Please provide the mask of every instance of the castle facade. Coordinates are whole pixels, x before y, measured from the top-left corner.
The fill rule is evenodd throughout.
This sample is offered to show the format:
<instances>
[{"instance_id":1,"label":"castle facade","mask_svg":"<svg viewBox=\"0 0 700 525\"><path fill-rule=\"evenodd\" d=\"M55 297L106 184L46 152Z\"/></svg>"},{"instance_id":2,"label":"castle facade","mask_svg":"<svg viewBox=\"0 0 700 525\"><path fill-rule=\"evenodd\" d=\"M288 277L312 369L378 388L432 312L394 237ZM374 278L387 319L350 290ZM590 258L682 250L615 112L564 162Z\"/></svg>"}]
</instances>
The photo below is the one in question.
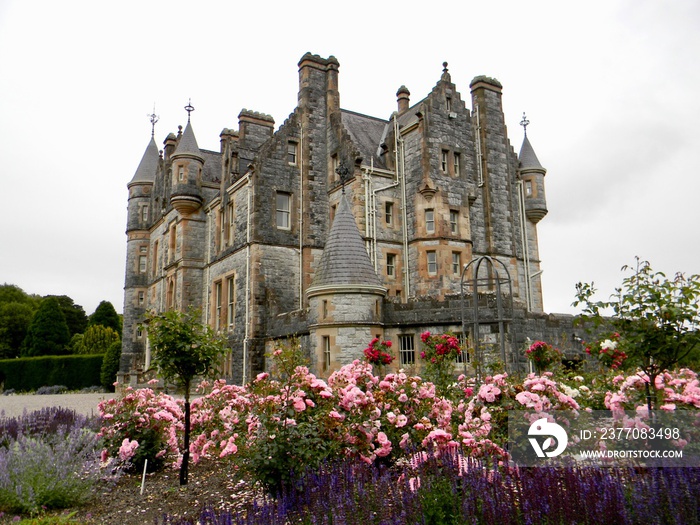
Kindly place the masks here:
<instances>
[{"instance_id":1,"label":"castle facade","mask_svg":"<svg viewBox=\"0 0 700 525\"><path fill-rule=\"evenodd\" d=\"M359 357L373 336L393 341L397 354L396 367L417 366L422 331L462 333L465 314L471 322L474 308L480 308L482 323L465 336L473 341L475 330L483 349L505 341L504 361L511 367L523 366L522 348L526 338L569 338L570 322L554 321L543 312L537 225L546 214L545 173L526 135L518 155L514 152L505 125L500 82L480 75L470 82L470 99L463 99L446 65L430 94L414 103L406 86L398 88L396 112L384 119L340 109L339 61L306 53L299 62L298 105L276 132L271 116L243 109L238 116L238 127L220 132L220 151L200 150L190 117L184 130L167 135L160 153L153 136L129 185L123 343L119 382L139 385L151 361L146 334L140 326L146 312L195 307L202 311L203 322L228 335L231 349L221 373L232 382L244 382L265 368L265 353L278 341L297 336L310 356L314 372L322 376ZM465 308L465 282L477 283L474 267L464 268L482 256L489 261L478 276L484 287L466 296L477 298ZM503 314L495 311L494 293L510 305ZM508 287L498 290L498 276L506 275Z\"/></svg>"}]
</instances>

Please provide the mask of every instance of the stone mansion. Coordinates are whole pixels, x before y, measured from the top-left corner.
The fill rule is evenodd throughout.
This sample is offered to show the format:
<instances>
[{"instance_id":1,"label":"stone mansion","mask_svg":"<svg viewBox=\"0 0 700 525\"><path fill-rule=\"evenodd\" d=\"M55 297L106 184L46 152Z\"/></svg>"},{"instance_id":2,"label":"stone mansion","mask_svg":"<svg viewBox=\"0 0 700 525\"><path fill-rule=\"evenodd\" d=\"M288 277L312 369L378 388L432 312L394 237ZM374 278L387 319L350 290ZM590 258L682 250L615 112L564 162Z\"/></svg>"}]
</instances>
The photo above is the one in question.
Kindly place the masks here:
<instances>
[{"instance_id":1,"label":"stone mansion","mask_svg":"<svg viewBox=\"0 0 700 525\"><path fill-rule=\"evenodd\" d=\"M141 323L146 312L194 307L202 311L202 321L228 335L231 350L221 369L228 381L243 383L265 368L265 355L278 341L297 336L320 377L359 357L373 336L393 341L397 368L418 365L422 331L462 333L465 313L464 281L475 270L464 267L482 255L499 264L484 267L484 288L467 296L485 297L477 338L487 348L504 340L509 367L523 367L525 339L572 340L571 319L543 313L537 224L547 213L543 169L526 135L518 155L512 147L504 121L501 84L493 78L478 75L469 83L470 98L464 100L445 65L432 91L415 102L405 85L397 89L396 111L384 119L341 108L338 60L306 53L299 62L298 104L277 131L271 116L243 109L234 128L221 130L219 152L199 149L194 118L166 137L161 152L152 137L129 185L123 343L119 380L123 384L141 384L150 362L150 352ZM509 305L504 332L497 330L493 284L507 269L508 289L500 292ZM468 320L477 305L466 305Z\"/></svg>"}]
</instances>

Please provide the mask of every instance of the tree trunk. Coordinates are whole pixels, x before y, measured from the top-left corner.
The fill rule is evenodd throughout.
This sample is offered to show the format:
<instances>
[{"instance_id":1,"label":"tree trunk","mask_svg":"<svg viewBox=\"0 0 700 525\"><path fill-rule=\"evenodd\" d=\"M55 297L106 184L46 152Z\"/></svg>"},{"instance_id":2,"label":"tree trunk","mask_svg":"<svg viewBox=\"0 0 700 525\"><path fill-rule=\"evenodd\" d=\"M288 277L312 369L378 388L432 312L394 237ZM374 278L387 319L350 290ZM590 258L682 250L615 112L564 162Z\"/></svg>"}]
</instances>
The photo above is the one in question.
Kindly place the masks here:
<instances>
[{"instance_id":1,"label":"tree trunk","mask_svg":"<svg viewBox=\"0 0 700 525\"><path fill-rule=\"evenodd\" d=\"M188 484L188 467L189 457L190 435L190 412L189 389L189 384L186 385L185 400L185 421L184 444L184 451L180 469L179 480L181 486Z\"/></svg>"}]
</instances>

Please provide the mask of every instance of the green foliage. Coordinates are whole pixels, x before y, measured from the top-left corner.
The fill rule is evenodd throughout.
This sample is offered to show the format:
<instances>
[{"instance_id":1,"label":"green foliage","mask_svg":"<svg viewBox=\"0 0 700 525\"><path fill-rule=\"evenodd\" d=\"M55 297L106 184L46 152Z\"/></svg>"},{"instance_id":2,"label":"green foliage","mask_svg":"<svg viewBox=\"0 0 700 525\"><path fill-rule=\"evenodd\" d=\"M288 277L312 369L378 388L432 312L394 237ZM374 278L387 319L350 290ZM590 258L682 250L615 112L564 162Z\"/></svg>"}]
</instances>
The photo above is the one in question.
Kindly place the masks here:
<instances>
[{"instance_id":1,"label":"green foliage","mask_svg":"<svg viewBox=\"0 0 700 525\"><path fill-rule=\"evenodd\" d=\"M100 378L101 385L108 391L113 392L115 391L114 383L117 378L117 374L119 370L122 344L117 340L111 344L104 355L101 369Z\"/></svg>"},{"instance_id":2,"label":"green foliage","mask_svg":"<svg viewBox=\"0 0 700 525\"><path fill-rule=\"evenodd\" d=\"M73 348L73 352L77 354L104 354L112 343L120 341L118 333L111 328L100 325L90 325L78 340Z\"/></svg>"},{"instance_id":3,"label":"green foliage","mask_svg":"<svg viewBox=\"0 0 700 525\"><path fill-rule=\"evenodd\" d=\"M420 501L422 505L423 518L426 525L458 525L462 524L461 497L449 476L436 476L427 479L422 483L418 491Z\"/></svg>"},{"instance_id":4,"label":"green foliage","mask_svg":"<svg viewBox=\"0 0 700 525\"><path fill-rule=\"evenodd\" d=\"M253 381L250 385L252 395L257 399L270 401L260 403L254 417L260 422L255 438L246 449L241 451L242 468L268 491L275 494L308 468L318 467L338 452L338 445L323 432L329 420L324 420L324 410L299 410L294 406L295 398L300 391L304 391L307 399L312 398L312 389L302 383L308 372L308 361L297 338L278 344L271 356L270 373L271 381ZM317 396L313 401L314 407L329 402Z\"/></svg>"},{"instance_id":5,"label":"green foliage","mask_svg":"<svg viewBox=\"0 0 700 525\"><path fill-rule=\"evenodd\" d=\"M71 337L75 334L84 332L88 325L88 319L83 307L74 303L73 299L64 295L59 296L46 296L49 297L55 297L64 315Z\"/></svg>"},{"instance_id":6,"label":"green foliage","mask_svg":"<svg viewBox=\"0 0 700 525\"><path fill-rule=\"evenodd\" d=\"M24 342L21 354L24 357L47 355L61 355L67 352L66 348L70 340L70 334L65 317L56 298L49 296L43 300L30 325Z\"/></svg>"},{"instance_id":7,"label":"green foliage","mask_svg":"<svg viewBox=\"0 0 700 525\"><path fill-rule=\"evenodd\" d=\"M64 385L70 390L78 390L100 384L100 375L103 359L102 355L79 356L73 355L65 356L45 356L4 360L0 360L0 377L4 377L4 388L20 391L34 391L43 386Z\"/></svg>"},{"instance_id":8,"label":"green foliage","mask_svg":"<svg viewBox=\"0 0 700 525\"><path fill-rule=\"evenodd\" d=\"M199 313L193 310L186 312L170 311L160 314L149 314L146 321L149 339L153 353L152 364L167 382L172 382L183 388L186 399L189 399L190 387L193 380L198 377L207 377L213 372L228 349L225 338L216 334L212 328L199 322Z\"/></svg>"},{"instance_id":9,"label":"green foliage","mask_svg":"<svg viewBox=\"0 0 700 525\"><path fill-rule=\"evenodd\" d=\"M583 305L583 312L578 319L592 323L594 327L608 326L619 335L619 347L626 355L625 366L630 367L639 367L648 375L652 386L656 376L663 371L672 368L691 356L700 344L700 275L686 276L679 272L670 280L661 272L655 272L649 262L637 259L634 267L623 266L622 271L632 270L631 274L623 279L622 285L608 301L593 301L596 290L592 284L578 283L575 306ZM605 316L609 312L611 317Z\"/></svg>"},{"instance_id":10,"label":"green foliage","mask_svg":"<svg viewBox=\"0 0 700 525\"><path fill-rule=\"evenodd\" d=\"M101 301L92 315L88 318L88 326L101 325L113 329L121 338L122 328L122 322L113 305L108 301Z\"/></svg>"},{"instance_id":11,"label":"green foliage","mask_svg":"<svg viewBox=\"0 0 700 525\"><path fill-rule=\"evenodd\" d=\"M86 524L86 522L73 520L76 512L71 512L65 515L50 515L23 519L16 524L19 525L77 525Z\"/></svg>"},{"instance_id":12,"label":"green foliage","mask_svg":"<svg viewBox=\"0 0 700 525\"><path fill-rule=\"evenodd\" d=\"M0 359L19 357L22 343L25 338L32 320L36 311L33 305L27 302L16 302L0 302Z\"/></svg>"},{"instance_id":13,"label":"green foliage","mask_svg":"<svg viewBox=\"0 0 700 525\"><path fill-rule=\"evenodd\" d=\"M183 388L185 399L185 420L184 449L180 472L180 485L186 485L188 480L189 444L190 432L190 392L192 381L198 377L207 377L213 372L228 349L225 338L216 334L210 326L202 324L198 321L200 314L194 310L183 313L174 310L159 314L148 314L147 319L149 339L153 350L152 363L166 381L175 383Z\"/></svg>"}]
</instances>

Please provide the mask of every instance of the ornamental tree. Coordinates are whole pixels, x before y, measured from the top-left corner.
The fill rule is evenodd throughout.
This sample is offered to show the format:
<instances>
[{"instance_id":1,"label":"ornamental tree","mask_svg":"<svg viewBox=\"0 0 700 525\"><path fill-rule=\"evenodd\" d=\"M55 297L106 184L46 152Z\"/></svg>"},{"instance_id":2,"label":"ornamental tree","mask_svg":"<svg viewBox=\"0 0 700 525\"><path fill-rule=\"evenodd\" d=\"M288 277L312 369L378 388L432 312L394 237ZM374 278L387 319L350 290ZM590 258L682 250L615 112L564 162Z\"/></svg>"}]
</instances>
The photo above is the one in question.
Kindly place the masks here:
<instances>
[{"instance_id":1,"label":"ornamental tree","mask_svg":"<svg viewBox=\"0 0 700 525\"><path fill-rule=\"evenodd\" d=\"M32 320L23 343L22 356L27 357L46 355L59 355L67 353L66 348L70 340L70 333L63 313L56 297L49 296L42 301Z\"/></svg>"},{"instance_id":2,"label":"ornamental tree","mask_svg":"<svg viewBox=\"0 0 700 525\"><path fill-rule=\"evenodd\" d=\"M670 280L663 272L655 272L648 261L642 261L637 256L635 267L623 266L622 271L631 271L608 301L593 301L596 290L592 284L580 283L576 285L576 300L572 306L583 305L583 312L579 317L580 321L591 322L594 327L609 326L619 335L619 345L626 355L626 364L639 367L647 377L646 386L648 410L652 410L656 403L657 392L652 393L651 385L655 385L656 377L665 370L671 370L699 346L700 340L700 275L687 276L679 272ZM607 311L611 313L611 317L606 316Z\"/></svg>"},{"instance_id":3,"label":"ornamental tree","mask_svg":"<svg viewBox=\"0 0 700 525\"><path fill-rule=\"evenodd\" d=\"M225 339L214 332L212 328L199 322L199 313L193 309L187 312L171 311L160 314L148 314L146 321L150 343L153 351L152 364L166 382L172 382L183 388L185 399L185 424L184 449L180 472L180 485L186 485L188 480L189 444L190 432L190 392L193 380L200 377L207 377L215 371L220 359L228 349Z\"/></svg>"}]
</instances>

